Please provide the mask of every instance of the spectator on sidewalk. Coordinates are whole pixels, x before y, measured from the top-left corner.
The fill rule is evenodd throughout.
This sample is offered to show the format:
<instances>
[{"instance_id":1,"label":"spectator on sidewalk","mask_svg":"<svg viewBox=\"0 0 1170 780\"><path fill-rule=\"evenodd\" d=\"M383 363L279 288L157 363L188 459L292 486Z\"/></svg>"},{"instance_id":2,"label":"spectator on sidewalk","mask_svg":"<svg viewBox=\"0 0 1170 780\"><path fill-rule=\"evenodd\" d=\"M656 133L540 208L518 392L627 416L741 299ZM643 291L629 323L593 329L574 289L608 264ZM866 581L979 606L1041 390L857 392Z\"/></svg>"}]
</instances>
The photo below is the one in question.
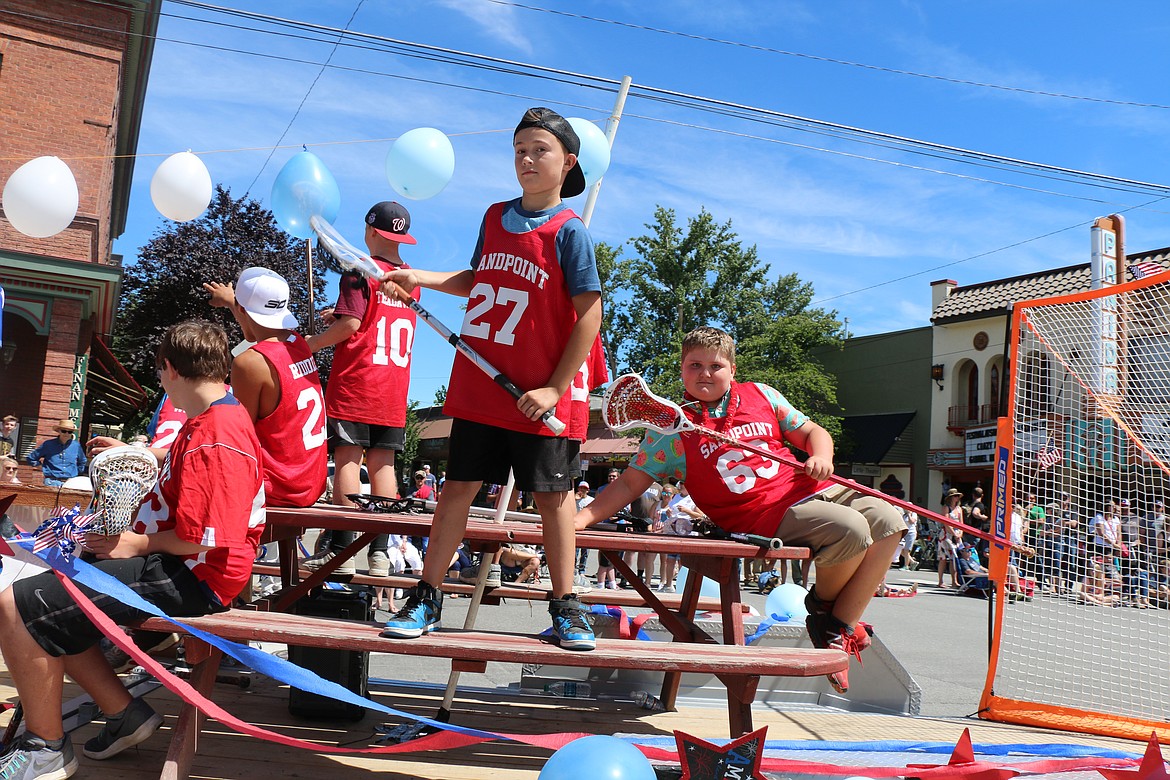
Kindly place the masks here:
<instances>
[{"instance_id":1,"label":"spectator on sidewalk","mask_svg":"<svg viewBox=\"0 0 1170 780\"><path fill-rule=\"evenodd\" d=\"M13 415L6 415L0 422L0 456L15 456L17 445L17 430L19 423L18 418Z\"/></svg>"},{"instance_id":2,"label":"spectator on sidewalk","mask_svg":"<svg viewBox=\"0 0 1170 780\"><path fill-rule=\"evenodd\" d=\"M88 463L83 447L75 438L77 427L71 419L61 419L55 427L58 435L45 441L27 456L28 464L42 468L45 486L60 486L67 480L85 473Z\"/></svg>"}]
</instances>

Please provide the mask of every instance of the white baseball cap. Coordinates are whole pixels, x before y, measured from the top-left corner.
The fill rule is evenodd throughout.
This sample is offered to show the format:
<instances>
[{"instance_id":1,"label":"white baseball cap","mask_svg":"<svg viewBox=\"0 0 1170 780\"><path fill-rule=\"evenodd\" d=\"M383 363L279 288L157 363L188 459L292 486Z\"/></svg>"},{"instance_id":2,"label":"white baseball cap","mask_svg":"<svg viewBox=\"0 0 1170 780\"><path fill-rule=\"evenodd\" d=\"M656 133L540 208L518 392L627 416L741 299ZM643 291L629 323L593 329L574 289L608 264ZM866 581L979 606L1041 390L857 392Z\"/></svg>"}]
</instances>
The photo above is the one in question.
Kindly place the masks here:
<instances>
[{"instance_id":1,"label":"white baseball cap","mask_svg":"<svg viewBox=\"0 0 1170 780\"><path fill-rule=\"evenodd\" d=\"M285 279L273 271L260 267L251 267L242 271L235 287L236 302L246 311L251 319L259 326L274 329L294 329L298 327L298 321L288 308L290 292L288 284Z\"/></svg>"}]
</instances>

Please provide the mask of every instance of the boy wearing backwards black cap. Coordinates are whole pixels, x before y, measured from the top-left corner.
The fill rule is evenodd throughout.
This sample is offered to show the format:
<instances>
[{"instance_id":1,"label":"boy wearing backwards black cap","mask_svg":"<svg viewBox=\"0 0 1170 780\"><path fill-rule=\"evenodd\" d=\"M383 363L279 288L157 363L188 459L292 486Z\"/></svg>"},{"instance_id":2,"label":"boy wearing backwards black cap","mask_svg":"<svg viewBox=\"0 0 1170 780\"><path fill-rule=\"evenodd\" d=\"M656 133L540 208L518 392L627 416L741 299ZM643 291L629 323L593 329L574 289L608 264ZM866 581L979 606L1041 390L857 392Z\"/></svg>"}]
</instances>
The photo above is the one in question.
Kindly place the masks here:
<instances>
[{"instance_id":1,"label":"boy wearing backwards black cap","mask_svg":"<svg viewBox=\"0 0 1170 780\"><path fill-rule=\"evenodd\" d=\"M353 506L347 495L360 492L360 467L364 453L373 495L398 497L394 452L403 450L411 355L417 315L394 296L380 291L378 282L351 271L342 275L333 323L323 333L307 338L313 352L334 345L333 363L325 394L329 438L335 461L333 502L343 506ZM365 242L371 256L384 271L410 267L399 256L399 245L417 243L410 233L410 213L399 203L386 201L375 204L365 216ZM388 536L382 534L371 545L369 572L374 576L389 575ZM311 569L318 568L354 540L353 532L334 531L328 548L304 564ZM334 571L338 574L354 574L352 558Z\"/></svg>"},{"instance_id":2,"label":"boy wearing backwards black cap","mask_svg":"<svg viewBox=\"0 0 1170 780\"><path fill-rule=\"evenodd\" d=\"M483 482L505 483L510 467L515 473L517 489L533 492L542 520L545 549L555 598L549 603L555 636L565 649L592 650L595 636L578 599L572 594L574 567L573 486L579 474L579 442L566 435L554 436L540 422L541 415L552 408L561 421L570 421L571 386L598 340L601 320L601 298L593 245L583 222L561 202L585 190L584 178L576 159L581 142L565 118L546 108L532 108L525 113L513 137L514 168L523 193L520 198L491 206L485 215L470 269L454 272L397 270L386 279L410 291L422 286L470 298L460 335L481 355L527 392L516 402L461 354L456 355L444 411L453 417L447 480L437 507L421 582L404 607L386 625L383 636L412 638L440 628L441 594L437 588L465 532L468 510Z\"/></svg>"}]
</instances>

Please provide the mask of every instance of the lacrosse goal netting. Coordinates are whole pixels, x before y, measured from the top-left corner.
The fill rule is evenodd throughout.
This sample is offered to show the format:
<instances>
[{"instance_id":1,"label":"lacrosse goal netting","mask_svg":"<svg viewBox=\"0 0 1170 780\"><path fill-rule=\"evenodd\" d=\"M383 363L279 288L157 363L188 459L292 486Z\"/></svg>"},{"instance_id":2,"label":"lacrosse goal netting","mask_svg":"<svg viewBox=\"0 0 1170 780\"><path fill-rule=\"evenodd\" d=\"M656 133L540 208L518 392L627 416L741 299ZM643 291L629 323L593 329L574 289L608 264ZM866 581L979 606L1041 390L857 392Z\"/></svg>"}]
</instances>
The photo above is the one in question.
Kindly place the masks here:
<instances>
[{"instance_id":1,"label":"lacrosse goal netting","mask_svg":"<svg viewBox=\"0 0 1170 780\"><path fill-rule=\"evenodd\" d=\"M998 600L992 656L980 710L990 719L1147 740L1154 729L1164 743L1170 736L1170 607L1166 591L1167 525L1160 502L1170 500L1170 273L1128 283L1060 297L1021 302L1014 306L1008 417L1000 421L997 522L1006 534L1015 510L1029 520L1023 541L1037 550L1036 558L1011 562L1035 592L1030 601ZM1010 576L1007 551L993 551L992 569Z\"/></svg>"}]
</instances>

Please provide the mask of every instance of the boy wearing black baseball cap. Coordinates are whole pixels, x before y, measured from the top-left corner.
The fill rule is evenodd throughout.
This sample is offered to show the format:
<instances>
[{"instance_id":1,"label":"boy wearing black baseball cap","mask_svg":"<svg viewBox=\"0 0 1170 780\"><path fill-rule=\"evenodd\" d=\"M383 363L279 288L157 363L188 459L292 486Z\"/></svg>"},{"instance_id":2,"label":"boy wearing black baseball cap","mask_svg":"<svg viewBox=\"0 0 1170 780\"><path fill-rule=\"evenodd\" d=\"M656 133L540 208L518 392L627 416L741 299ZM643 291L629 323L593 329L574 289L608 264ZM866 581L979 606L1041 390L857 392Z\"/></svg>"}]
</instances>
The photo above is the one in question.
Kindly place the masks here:
<instances>
[{"instance_id":1,"label":"boy wearing black baseball cap","mask_svg":"<svg viewBox=\"0 0 1170 780\"><path fill-rule=\"evenodd\" d=\"M328 346L335 346L330 377L325 394L328 436L334 455L333 503L343 506L353 506L347 495L360 493L360 465L365 455L372 495L398 497L394 452L403 450L411 354L416 322L414 311L379 289L380 283L350 271L341 276L333 323L324 332L307 339L314 352ZM384 201L373 205L365 216L365 242L370 255L384 272L409 268L399 254L400 245L417 243L410 233L410 213L398 202ZM334 531L324 551L305 562L307 569L317 569L353 541L354 532ZM382 534L370 545L369 572L373 577L389 575L388 536ZM334 571L338 574L356 573L352 558Z\"/></svg>"},{"instance_id":2,"label":"boy wearing black baseball cap","mask_svg":"<svg viewBox=\"0 0 1170 780\"><path fill-rule=\"evenodd\" d=\"M563 422L573 419L571 383L587 390L605 371L589 371L587 380L576 382L587 362L594 369L601 318L601 296L593 245L584 224L561 200L583 192L585 184L577 158L581 143L568 121L549 108L533 108L525 112L514 133L512 154L522 197L490 206L484 218L470 269L454 272L397 270L387 277L408 291L421 286L469 297L461 335L473 349L526 392L517 402L462 354L456 355L444 411L453 418L447 480L437 507L421 582L404 607L386 625L383 635L409 639L439 629L442 595L437 589L466 529L468 510L483 482L504 484L511 468L518 489L533 493L541 517L549 572L555 598L549 603L554 635L564 649L593 650L594 633L574 592L574 486L580 473L578 432L572 423L563 436L553 435L539 420L551 408Z\"/></svg>"}]
</instances>

